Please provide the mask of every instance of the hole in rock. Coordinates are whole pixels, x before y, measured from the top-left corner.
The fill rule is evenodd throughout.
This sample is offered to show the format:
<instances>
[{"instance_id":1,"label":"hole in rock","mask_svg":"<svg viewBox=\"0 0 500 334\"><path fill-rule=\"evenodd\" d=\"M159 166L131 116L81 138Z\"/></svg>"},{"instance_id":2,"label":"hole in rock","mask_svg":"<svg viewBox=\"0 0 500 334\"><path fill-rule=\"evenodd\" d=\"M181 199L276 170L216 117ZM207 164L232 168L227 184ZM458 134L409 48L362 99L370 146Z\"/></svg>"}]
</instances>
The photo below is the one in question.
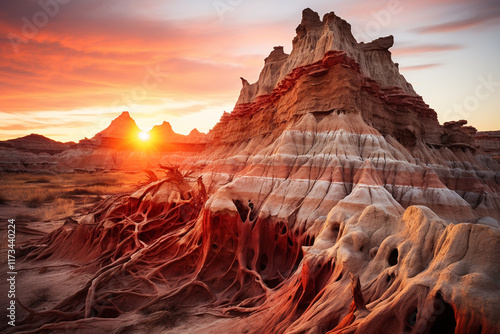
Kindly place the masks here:
<instances>
[{"instance_id":1,"label":"hole in rock","mask_svg":"<svg viewBox=\"0 0 500 334\"><path fill-rule=\"evenodd\" d=\"M431 334L451 334L455 333L456 322L453 309L451 305L445 302L441 294L437 292L434 304L433 314L436 319L432 325L430 331Z\"/></svg>"},{"instance_id":2,"label":"hole in rock","mask_svg":"<svg viewBox=\"0 0 500 334\"><path fill-rule=\"evenodd\" d=\"M417 308L414 308L412 312L409 313L407 320L407 325L411 326L411 327L415 326L417 320L418 310Z\"/></svg>"},{"instance_id":3,"label":"hole in rock","mask_svg":"<svg viewBox=\"0 0 500 334\"><path fill-rule=\"evenodd\" d=\"M99 317L106 318L117 318L120 316L120 312L119 311L114 309L106 308L99 313Z\"/></svg>"},{"instance_id":4,"label":"hole in rock","mask_svg":"<svg viewBox=\"0 0 500 334\"><path fill-rule=\"evenodd\" d=\"M294 244L292 239L289 237L288 236L287 241L289 246L292 247L293 247Z\"/></svg>"},{"instance_id":5,"label":"hole in rock","mask_svg":"<svg viewBox=\"0 0 500 334\"><path fill-rule=\"evenodd\" d=\"M332 240L336 241L338 237L340 230L340 225L337 223L332 229Z\"/></svg>"},{"instance_id":6,"label":"hole in rock","mask_svg":"<svg viewBox=\"0 0 500 334\"><path fill-rule=\"evenodd\" d=\"M265 280L264 283L271 289L273 289L277 287L282 281L282 280L277 278L275 279L269 280Z\"/></svg>"},{"instance_id":7,"label":"hole in rock","mask_svg":"<svg viewBox=\"0 0 500 334\"><path fill-rule=\"evenodd\" d=\"M282 223L281 232L282 236L283 235L287 233L287 229L286 225Z\"/></svg>"},{"instance_id":8,"label":"hole in rock","mask_svg":"<svg viewBox=\"0 0 500 334\"><path fill-rule=\"evenodd\" d=\"M249 218L250 221L254 221L256 217L257 213L256 209L255 211L254 208L254 204L250 201L252 200L248 200L249 204L248 205L250 209L250 213Z\"/></svg>"},{"instance_id":9,"label":"hole in rock","mask_svg":"<svg viewBox=\"0 0 500 334\"><path fill-rule=\"evenodd\" d=\"M240 216L242 222L245 222L247 219L249 211L249 208L242 203L241 201L237 200L234 203Z\"/></svg>"},{"instance_id":10,"label":"hole in rock","mask_svg":"<svg viewBox=\"0 0 500 334\"><path fill-rule=\"evenodd\" d=\"M334 281L336 282L340 281L343 277L343 275L341 272L340 274L336 280Z\"/></svg>"},{"instance_id":11,"label":"hole in rock","mask_svg":"<svg viewBox=\"0 0 500 334\"><path fill-rule=\"evenodd\" d=\"M266 254L262 254L262 255L259 262L259 269L261 272L265 270L267 266L268 262L268 258Z\"/></svg>"},{"instance_id":12,"label":"hole in rock","mask_svg":"<svg viewBox=\"0 0 500 334\"><path fill-rule=\"evenodd\" d=\"M250 221L254 221L257 215L257 211L252 209L250 212L249 219Z\"/></svg>"},{"instance_id":13,"label":"hole in rock","mask_svg":"<svg viewBox=\"0 0 500 334\"><path fill-rule=\"evenodd\" d=\"M315 238L314 236L310 237L312 236L307 236L304 243L304 246L312 246L314 244Z\"/></svg>"},{"instance_id":14,"label":"hole in rock","mask_svg":"<svg viewBox=\"0 0 500 334\"><path fill-rule=\"evenodd\" d=\"M253 249L249 248L246 252L246 261L247 269L251 269L251 264L253 261L255 255L255 251Z\"/></svg>"},{"instance_id":15,"label":"hole in rock","mask_svg":"<svg viewBox=\"0 0 500 334\"><path fill-rule=\"evenodd\" d=\"M390 254L388 260L389 266L395 266L398 262L398 251L397 249L393 249Z\"/></svg>"}]
</instances>

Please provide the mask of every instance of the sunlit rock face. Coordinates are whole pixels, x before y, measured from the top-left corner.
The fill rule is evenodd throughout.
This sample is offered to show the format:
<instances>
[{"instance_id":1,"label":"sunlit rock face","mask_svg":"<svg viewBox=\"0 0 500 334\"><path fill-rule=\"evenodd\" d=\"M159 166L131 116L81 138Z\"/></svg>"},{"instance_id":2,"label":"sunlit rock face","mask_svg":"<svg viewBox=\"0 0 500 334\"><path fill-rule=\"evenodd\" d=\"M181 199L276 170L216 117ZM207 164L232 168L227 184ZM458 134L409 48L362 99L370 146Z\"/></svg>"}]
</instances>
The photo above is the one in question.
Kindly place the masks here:
<instances>
[{"instance_id":1,"label":"sunlit rock face","mask_svg":"<svg viewBox=\"0 0 500 334\"><path fill-rule=\"evenodd\" d=\"M289 56L278 46L267 59L258 83L251 85L244 79L241 96L232 113L226 113L210 133L206 151L184 162L180 171L172 168L165 179L146 186L135 193L102 204L82 220L46 237L27 255L32 261L49 258L68 258L101 272L88 286L59 305L61 314L51 317L52 322L62 321L70 312L74 322L65 321L64 328L83 328L81 318L114 316L123 329L137 328L153 320L150 309L165 310L170 302L186 312L187 318L207 314L229 319L195 326L202 333L498 333L500 324L500 268L497 254L500 244L500 165L473 146L474 129L464 128L463 122L440 126L436 114L406 82L390 59L391 37L364 44L354 41L348 24L330 12L321 21L316 13L306 9ZM34 316L28 328L48 321Z\"/></svg>"}]
</instances>

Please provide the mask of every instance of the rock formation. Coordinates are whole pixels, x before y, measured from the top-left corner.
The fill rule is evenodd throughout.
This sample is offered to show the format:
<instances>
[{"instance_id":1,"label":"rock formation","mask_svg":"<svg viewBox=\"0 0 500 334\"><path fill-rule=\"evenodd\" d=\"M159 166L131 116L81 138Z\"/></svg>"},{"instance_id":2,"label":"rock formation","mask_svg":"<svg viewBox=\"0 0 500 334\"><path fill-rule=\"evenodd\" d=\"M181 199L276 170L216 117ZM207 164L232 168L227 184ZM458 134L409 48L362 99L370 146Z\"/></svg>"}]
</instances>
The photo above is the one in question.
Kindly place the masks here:
<instances>
[{"instance_id":1,"label":"rock formation","mask_svg":"<svg viewBox=\"0 0 500 334\"><path fill-rule=\"evenodd\" d=\"M141 131L128 112L123 112L105 129L89 139L85 138L77 143L60 143L39 135L34 134L24 137L0 142L0 171L9 172L51 172L66 173L75 171L116 170L142 170L146 168L155 168L166 155L171 160L180 162L193 152L200 152L205 148L207 141L207 135L194 128L188 136L175 133L169 123L165 122L159 126L155 126L150 132L152 139L147 143L141 143L138 139L138 135Z\"/></svg>"},{"instance_id":2,"label":"rock formation","mask_svg":"<svg viewBox=\"0 0 500 334\"><path fill-rule=\"evenodd\" d=\"M481 150L494 158L500 162L500 131L487 131L483 132L477 132L475 135L475 143Z\"/></svg>"},{"instance_id":3,"label":"rock formation","mask_svg":"<svg viewBox=\"0 0 500 334\"><path fill-rule=\"evenodd\" d=\"M0 171L13 172L31 172L52 170L57 164L55 161L55 156L60 153L70 149L76 145L72 142L64 143L55 141L49 138L36 134L32 134L27 136L10 140L0 141Z\"/></svg>"},{"instance_id":4,"label":"rock formation","mask_svg":"<svg viewBox=\"0 0 500 334\"><path fill-rule=\"evenodd\" d=\"M30 134L30 135L23 137L4 141L0 141L0 147L10 149L32 153L36 154L41 153L46 153L51 155L59 153L70 148L76 144L73 142L64 143L55 141L49 138L40 135L34 134Z\"/></svg>"},{"instance_id":5,"label":"rock formation","mask_svg":"<svg viewBox=\"0 0 500 334\"><path fill-rule=\"evenodd\" d=\"M113 139L122 141L131 140L136 140L137 136L141 131L134 120L130 116L129 112L124 111L120 116L113 120L109 126L105 129L95 135L92 139L94 140Z\"/></svg>"},{"instance_id":6,"label":"rock formation","mask_svg":"<svg viewBox=\"0 0 500 334\"><path fill-rule=\"evenodd\" d=\"M241 95L232 113L225 113L209 135L209 142L204 152L184 161L180 168L167 167L165 178L140 188L137 192L101 203L92 212L60 228L27 248L26 265L61 259L80 265L79 272L93 273L88 282L48 311L34 311L18 326L22 329L109 331L119 326L118 332L165 330L165 320L183 314L181 319L201 333L499 333L500 323L500 271L496 251L500 246L500 165L472 145L475 130L460 122L439 125L436 114L413 90L390 59L391 36L366 44L355 42L347 23L330 12L321 21L316 13L306 8L289 56L278 46L266 60L258 82L251 85L244 79ZM175 320L169 326L179 326Z\"/></svg>"}]
</instances>

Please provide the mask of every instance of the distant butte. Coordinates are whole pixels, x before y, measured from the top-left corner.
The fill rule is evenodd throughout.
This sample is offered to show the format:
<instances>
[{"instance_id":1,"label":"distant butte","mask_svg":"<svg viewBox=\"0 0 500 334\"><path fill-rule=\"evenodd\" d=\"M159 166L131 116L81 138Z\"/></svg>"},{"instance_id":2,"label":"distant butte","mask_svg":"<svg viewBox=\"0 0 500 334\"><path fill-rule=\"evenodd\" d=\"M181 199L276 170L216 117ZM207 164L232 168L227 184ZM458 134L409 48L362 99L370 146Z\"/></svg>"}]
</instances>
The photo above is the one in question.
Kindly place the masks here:
<instances>
[{"instance_id":1,"label":"distant butte","mask_svg":"<svg viewBox=\"0 0 500 334\"><path fill-rule=\"evenodd\" d=\"M205 148L207 141L207 135L194 128L188 136L175 133L169 123L164 121L162 125L156 126L150 131L151 139L151 145L147 146L141 144L138 139L138 135L141 131L128 111L124 111L104 129L91 138L81 140L77 143L61 143L40 135L32 134L25 137L4 141L0 141L0 171L9 172L55 172L64 173L76 171L89 171L117 169L134 170L141 170L158 166L164 155L171 156L176 154L183 155L193 152L200 152Z\"/></svg>"}]
</instances>

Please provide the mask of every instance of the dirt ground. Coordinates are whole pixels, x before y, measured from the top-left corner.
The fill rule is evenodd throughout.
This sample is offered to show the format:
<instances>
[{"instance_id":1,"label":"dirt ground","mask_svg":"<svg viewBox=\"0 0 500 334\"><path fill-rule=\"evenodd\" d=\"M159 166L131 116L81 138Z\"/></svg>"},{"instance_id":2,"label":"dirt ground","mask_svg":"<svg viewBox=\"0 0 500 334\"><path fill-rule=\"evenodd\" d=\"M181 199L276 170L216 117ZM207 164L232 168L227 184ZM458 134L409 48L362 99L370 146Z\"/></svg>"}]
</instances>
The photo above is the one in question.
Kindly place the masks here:
<instances>
[{"instance_id":1,"label":"dirt ground","mask_svg":"<svg viewBox=\"0 0 500 334\"><path fill-rule=\"evenodd\" d=\"M68 219L78 219L98 203L110 196L122 193L130 193L148 178L143 172L130 173L114 172L115 173L76 174L40 176L31 174L2 174L0 192L0 270L2 278L0 282L0 314L1 318L0 327L4 327L9 320L6 316L6 310L12 298L8 295L13 292L7 278L15 276L16 322L21 320L29 314L21 307L20 303L38 311L48 309L83 285L91 274L74 274L75 265L68 262L43 261L27 262L22 262L22 250L25 245L35 243L37 239L61 226ZM8 266L8 256L9 244L7 228L10 219L15 221L15 255L14 270ZM15 275L7 274L11 272L17 273Z\"/></svg>"}]
</instances>

